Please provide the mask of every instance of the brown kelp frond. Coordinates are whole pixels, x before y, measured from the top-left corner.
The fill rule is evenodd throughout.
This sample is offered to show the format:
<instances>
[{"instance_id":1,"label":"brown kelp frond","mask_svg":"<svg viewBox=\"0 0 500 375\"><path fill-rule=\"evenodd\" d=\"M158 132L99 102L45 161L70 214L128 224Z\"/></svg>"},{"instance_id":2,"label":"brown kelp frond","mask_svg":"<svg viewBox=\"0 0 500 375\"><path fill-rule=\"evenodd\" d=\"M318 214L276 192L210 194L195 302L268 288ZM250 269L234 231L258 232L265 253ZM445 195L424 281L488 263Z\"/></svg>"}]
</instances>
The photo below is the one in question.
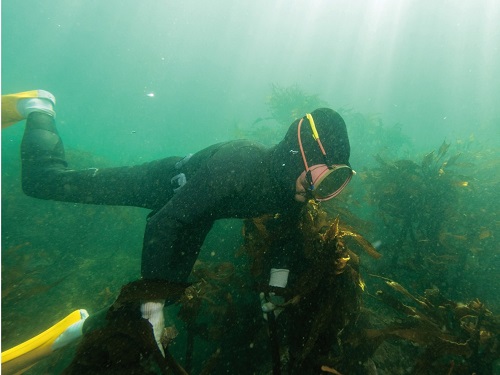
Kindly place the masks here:
<instances>
[{"instance_id":1,"label":"brown kelp frond","mask_svg":"<svg viewBox=\"0 0 500 375\"><path fill-rule=\"evenodd\" d=\"M375 248L363 236L356 232L354 228L346 224L341 223L338 215L334 220L328 219L325 211L321 210L318 204L312 201L309 204L310 208L307 215L311 223L308 229L313 232L318 230L321 242L327 242L335 239L339 241L343 239L346 240L350 238L354 240L356 245L357 245L369 255L377 259L381 257L381 254L377 252Z\"/></svg>"},{"instance_id":2,"label":"brown kelp frond","mask_svg":"<svg viewBox=\"0 0 500 375\"><path fill-rule=\"evenodd\" d=\"M426 348L425 353L417 360L417 368L429 369L437 358L450 355L461 356L465 359L470 359L470 363L488 362L500 354L499 342L500 320L488 310L483 303L476 299L465 304L452 301L444 297L437 288L425 290L425 295L417 297L411 293L399 283L381 276L371 275L384 281L385 285L391 289L387 292L380 290L376 293L376 298L397 312L399 317L389 326L379 330L371 330L367 333L367 337L378 340L382 337L396 337L410 341ZM390 291L404 296L414 302L415 306L404 304L394 295Z\"/></svg>"}]
</instances>

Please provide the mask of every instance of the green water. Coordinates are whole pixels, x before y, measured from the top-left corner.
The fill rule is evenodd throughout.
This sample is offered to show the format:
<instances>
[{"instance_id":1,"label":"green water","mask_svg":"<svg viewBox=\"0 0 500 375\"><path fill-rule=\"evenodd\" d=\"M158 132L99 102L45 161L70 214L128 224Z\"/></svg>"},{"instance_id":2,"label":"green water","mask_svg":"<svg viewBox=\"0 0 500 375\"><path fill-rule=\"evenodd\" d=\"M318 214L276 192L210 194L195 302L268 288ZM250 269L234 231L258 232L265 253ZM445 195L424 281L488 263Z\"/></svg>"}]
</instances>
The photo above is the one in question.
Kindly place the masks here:
<instances>
[{"instance_id":1,"label":"green water","mask_svg":"<svg viewBox=\"0 0 500 375\"><path fill-rule=\"evenodd\" d=\"M359 229L369 240L392 244L380 266L367 259L368 273L383 270L388 277L398 276L421 293L423 288L438 285L451 298L467 301L477 297L496 313L500 311L498 238L500 134L500 2L493 0L465 1L347 1L268 1L52 0L3 0L2 5L2 94L37 89L50 90L57 98L57 124L73 167L104 166L134 164L170 155L184 155L218 142L246 136L270 144L277 143L286 128L276 120L255 121L271 116L269 105L273 84L280 88L299 88L303 95L312 95L345 115L351 141L351 164L359 173L345 199L355 213L374 224ZM131 208L85 206L35 200L21 194L19 148L23 131L22 123L2 131L2 349L11 347L48 327L73 309L85 307L91 312L110 305L121 286L139 276L142 235L147 211ZM439 273L389 270L415 260L407 243L398 259L393 258L395 245L402 242L387 227L398 223L396 218L385 222L376 196L384 189L365 179L379 166L372 156L378 154L389 162L406 158L420 164L424 155L439 148L444 141L451 144L448 156L463 153L452 175L470 185L454 194L438 193L434 185L425 187L430 199L451 202L457 212L438 217L442 239L454 254ZM200 257L216 261L232 260L241 238L238 222L216 226ZM57 373L66 359L57 357L45 362L30 373ZM200 362L211 354L200 353Z\"/></svg>"}]
</instances>

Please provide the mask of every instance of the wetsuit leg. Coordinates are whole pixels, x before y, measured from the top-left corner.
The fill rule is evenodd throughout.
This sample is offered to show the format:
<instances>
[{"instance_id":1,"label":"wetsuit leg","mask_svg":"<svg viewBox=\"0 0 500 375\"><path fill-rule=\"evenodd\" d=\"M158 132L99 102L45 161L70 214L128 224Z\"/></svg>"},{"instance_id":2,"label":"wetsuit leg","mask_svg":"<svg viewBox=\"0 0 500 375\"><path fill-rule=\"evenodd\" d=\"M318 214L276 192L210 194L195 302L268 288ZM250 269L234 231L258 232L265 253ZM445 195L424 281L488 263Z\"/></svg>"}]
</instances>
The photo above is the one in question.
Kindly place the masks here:
<instances>
[{"instance_id":1,"label":"wetsuit leg","mask_svg":"<svg viewBox=\"0 0 500 375\"><path fill-rule=\"evenodd\" d=\"M59 136L53 117L35 111L28 117L24 136L21 147L22 171L22 181L23 189L26 194L37 198L80 203L106 205L118 205L142 207L156 210L162 207L174 194L170 181L172 177L179 173L174 164L183 158L177 157L171 157L131 167L105 168L94 168L74 170L68 168L62 141Z\"/></svg>"}]
</instances>

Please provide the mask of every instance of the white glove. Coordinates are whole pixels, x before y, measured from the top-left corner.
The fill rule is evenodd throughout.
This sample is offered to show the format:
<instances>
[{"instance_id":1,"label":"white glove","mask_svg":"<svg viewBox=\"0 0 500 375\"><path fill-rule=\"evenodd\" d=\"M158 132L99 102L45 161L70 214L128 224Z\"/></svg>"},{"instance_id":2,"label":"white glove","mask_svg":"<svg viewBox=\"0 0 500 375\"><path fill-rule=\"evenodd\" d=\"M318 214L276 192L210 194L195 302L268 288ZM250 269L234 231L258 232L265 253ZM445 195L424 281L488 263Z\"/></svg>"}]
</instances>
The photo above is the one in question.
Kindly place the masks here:
<instances>
[{"instance_id":1,"label":"white glove","mask_svg":"<svg viewBox=\"0 0 500 375\"><path fill-rule=\"evenodd\" d=\"M261 307L263 312L264 319L267 320L268 316L266 315L270 312L274 312L276 318L283 310L282 306L285 302L284 297L278 295L274 292L270 292L266 297L265 293L261 292L259 296L260 296ZM287 284L289 273L289 269L281 269L271 268L270 275L269 286L277 288L285 288Z\"/></svg>"},{"instance_id":2,"label":"white glove","mask_svg":"<svg viewBox=\"0 0 500 375\"><path fill-rule=\"evenodd\" d=\"M151 301L143 302L140 307L142 316L145 320L146 318L152 326L155 339L157 343L158 347L164 357L165 353L161 341L164 331L165 326L164 323L164 314L163 309L165 304L165 300L155 300Z\"/></svg>"}]
</instances>

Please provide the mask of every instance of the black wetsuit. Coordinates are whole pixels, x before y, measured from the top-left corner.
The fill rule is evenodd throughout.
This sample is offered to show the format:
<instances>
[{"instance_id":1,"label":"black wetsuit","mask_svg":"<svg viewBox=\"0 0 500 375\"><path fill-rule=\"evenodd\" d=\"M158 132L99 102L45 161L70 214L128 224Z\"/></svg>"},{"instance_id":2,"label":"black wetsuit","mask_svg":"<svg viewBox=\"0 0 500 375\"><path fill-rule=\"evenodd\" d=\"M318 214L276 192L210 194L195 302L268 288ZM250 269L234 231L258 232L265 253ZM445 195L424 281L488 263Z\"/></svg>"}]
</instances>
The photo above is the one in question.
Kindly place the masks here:
<instances>
[{"instance_id":1,"label":"black wetsuit","mask_svg":"<svg viewBox=\"0 0 500 375\"><path fill-rule=\"evenodd\" d=\"M297 141L297 121L292 124L284 140L274 148L267 148L255 142L242 140L216 144L196 153L180 168L175 167L182 157L170 157L136 166L100 169L70 170L64 158L64 148L57 132L53 118L47 115L35 112L29 115L21 148L23 189L26 194L37 198L90 204L135 206L151 209L145 231L142 260L142 277L150 279L163 279L173 282L186 282L204 240L215 220L226 218L251 218L266 214L281 214L284 225L294 222L302 205L294 200L296 179L304 169ZM335 163L349 163L349 144L344 122L338 114L328 108L313 112L325 147ZM325 162L311 136L310 129L305 128L302 135L305 151L311 165ZM188 181L181 187L170 180L182 172ZM274 267L287 267L285 263Z\"/></svg>"}]
</instances>

